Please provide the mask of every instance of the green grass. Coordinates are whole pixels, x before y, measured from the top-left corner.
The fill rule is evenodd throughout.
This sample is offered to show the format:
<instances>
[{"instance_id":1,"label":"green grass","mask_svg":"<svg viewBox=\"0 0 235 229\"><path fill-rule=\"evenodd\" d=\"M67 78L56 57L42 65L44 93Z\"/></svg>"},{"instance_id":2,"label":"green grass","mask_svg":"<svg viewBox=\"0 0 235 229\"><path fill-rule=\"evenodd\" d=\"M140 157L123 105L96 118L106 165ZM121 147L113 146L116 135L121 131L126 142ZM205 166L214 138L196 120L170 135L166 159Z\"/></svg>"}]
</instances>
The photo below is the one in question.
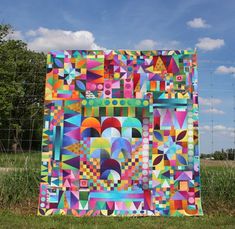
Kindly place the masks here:
<instances>
[{"instance_id":1,"label":"green grass","mask_svg":"<svg viewBox=\"0 0 235 229\"><path fill-rule=\"evenodd\" d=\"M24 153L0 153L0 167L3 168L26 168L27 166L31 168L40 169L41 159L41 153L35 152L26 152Z\"/></svg>"},{"instance_id":2,"label":"green grass","mask_svg":"<svg viewBox=\"0 0 235 229\"><path fill-rule=\"evenodd\" d=\"M19 170L15 169L17 170L12 170L4 173L4 174L5 175L0 177L0 207L7 208L13 208L16 206L20 207L29 206L35 205L35 200L39 199L38 198L40 175L40 171L38 170L26 169Z\"/></svg>"},{"instance_id":3,"label":"green grass","mask_svg":"<svg viewBox=\"0 0 235 229\"><path fill-rule=\"evenodd\" d=\"M122 217L83 217L79 218L68 216L58 216L42 217L38 217L34 215L22 215L6 212L0 212L0 228L64 228L80 228L84 229L89 228L108 228L117 229L126 228L124 229L132 228L130 229L137 228L143 229L160 228L158 229L165 228L171 229L180 228L186 229L188 228L192 229L197 228L208 228L206 229L215 228L234 228L235 222L235 217L223 215L224 216L216 216L194 217L173 217L140 217L136 218Z\"/></svg>"},{"instance_id":4,"label":"green grass","mask_svg":"<svg viewBox=\"0 0 235 229\"><path fill-rule=\"evenodd\" d=\"M202 167L201 172L201 178L202 200L204 213L210 214L214 213L215 214L224 213L231 214L235 215L235 168L223 167Z\"/></svg>"},{"instance_id":5,"label":"green grass","mask_svg":"<svg viewBox=\"0 0 235 229\"><path fill-rule=\"evenodd\" d=\"M79 226L82 228L170 228L230 228L235 224L235 166L224 166L220 163L215 162L213 166L209 166L203 162L201 168L202 196L202 204L205 216L203 217L189 217L185 218L149 217L132 218L124 217L96 217L88 218L86 217L78 218L66 216L40 217L36 217L38 195L39 191L40 169L40 153L34 153L32 154L23 154L3 156L0 153L0 166L2 169L0 179L0 228L14 228L14 226L21 228L78 228ZM7 169L13 165L16 169Z\"/></svg>"}]
</instances>

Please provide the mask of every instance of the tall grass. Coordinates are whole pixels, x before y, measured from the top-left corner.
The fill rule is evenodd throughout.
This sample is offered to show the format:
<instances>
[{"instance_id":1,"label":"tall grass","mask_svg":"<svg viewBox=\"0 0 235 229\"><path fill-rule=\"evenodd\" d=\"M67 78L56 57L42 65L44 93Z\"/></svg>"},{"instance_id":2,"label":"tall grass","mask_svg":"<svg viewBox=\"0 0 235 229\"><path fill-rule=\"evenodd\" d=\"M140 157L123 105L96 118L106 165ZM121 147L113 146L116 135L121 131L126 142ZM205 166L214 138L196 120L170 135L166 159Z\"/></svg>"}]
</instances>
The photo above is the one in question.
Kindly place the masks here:
<instances>
[{"instance_id":1,"label":"tall grass","mask_svg":"<svg viewBox=\"0 0 235 229\"><path fill-rule=\"evenodd\" d=\"M36 208L38 198L40 177L40 167L41 153L19 153L15 154L3 153L0 154L0 170L1 174L0 179L0 208L6 209L7 208L13 208L15 207L23 209L25 208L32 209Z\"/></svg>"},{"instance_id":2,"label":"tall grass","mask_svg":"<svg viewBox=\"0 0 235 229\"><path fill-rule=\"evenodd\" d=\"M2 157L0 154L0 160L4 166L0 166L0 170L1 174L0 179L0 208L14 208L23 209L24 207L29 208L32 214L36 212L39 191L40 171L40 154L34 155L33 154L29 156L25 155L19 160L21 162L12 156L8 157L9 160L13 160L16 166L15 168L8 168L13 166L8 164ZM204 213L209 214L231 214L235 215L235 166L209 166L204 164L201 169L202 197L202 202ZM20 155L16 157L20 158Z\"/></svg>"},{"instance_id":3,"label":"tall grass","mask_svg":"<svg viewBox=\"0 0 235 229\"><path fill-rule=\"evenodd\" d=\"M0 167L9 168L24 168L28 166L30 166L30 168L36 168L40 169L41 153L35 152L26 152L22 153L0 153Z\"/></svg>"},{"instance_id":4,"label":"tall grass","mask_svg":"<svg viewBox=\"0 0 235 229\"><path fill-rule=\"evenodd\" d=\"M209 213L211 214L216 213L216 214L220 213L235 214L235 168L229 167L202 167L201 171L202 195L203 208L205 213Z\"/></svg>"},{"instance_id":5,"label":"tall grass","mask_svg":"<svg viewBox=\"0 0 235 229\"><path fill-rule=\"evenodd\" d=\"M32 203L34 208L37 201L39 189L39 185L40 171L36 170L28 169L15 169L7 172L3 172L1 177L0 180L0 207L5 208L11 208L15 206L23 207L27 207L32 205Z\"/></svg>"}]
</instances>

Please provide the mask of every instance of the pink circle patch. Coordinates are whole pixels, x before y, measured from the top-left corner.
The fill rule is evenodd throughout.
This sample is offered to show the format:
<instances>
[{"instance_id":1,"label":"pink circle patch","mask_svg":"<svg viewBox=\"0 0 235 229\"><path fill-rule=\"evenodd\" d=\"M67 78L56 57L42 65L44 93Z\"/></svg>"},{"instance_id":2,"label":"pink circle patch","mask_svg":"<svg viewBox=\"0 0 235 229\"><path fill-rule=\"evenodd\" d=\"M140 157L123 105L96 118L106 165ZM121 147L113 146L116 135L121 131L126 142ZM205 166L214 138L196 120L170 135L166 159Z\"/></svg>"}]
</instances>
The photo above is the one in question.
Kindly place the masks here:
<instances>
[{"instance_id":1,"label":"pink circle patch","mask_svg":"<svg viewBox=\"0 0 235 229\"><path fill-rule=\"evenodd\" d=\"M191 196L188 200L189 203L192 204L194 203L194 198L192 197Z\"/></svg>"},{"instance_id":2,"label":"pink circle patch","mask_svg":"<svg viewBox=\"0 0 235 229\"><path fill-rule=\"evenodd\" d=\"M96 85L92 83L90 83L86 85L87 89L88 90L92 91L96 89Z\"/></svg>"},{"instance_id":3,"label":"pink circle patch","mask_svg":"<svg viewBox=\"0 0 235 229\"><path fill-rule=\"evenodd\" d=\"M100 84L96 87L100 90L104 89L103 88L103 85L101 84Z\"/></svg>"},{"instance_id":4,"label":"pink circle patch","mask_svg":"<svg viewBox=\"0 0 235 229\"><path fill-rule=\"evenodd\" d=\"M111 84L106 84L105 87L109 89L111 86Z\"/></svg>"},{"instance_id":5,"label":"pink circle patch","mask_svg":"<svg viewBox=\"0 0 235 229\"><path fill-rule=\"evenodd\" d=\"M110 91L108 90L106 90L105 93L106 95L110 95Z\"/></svg>"}]
</instances>

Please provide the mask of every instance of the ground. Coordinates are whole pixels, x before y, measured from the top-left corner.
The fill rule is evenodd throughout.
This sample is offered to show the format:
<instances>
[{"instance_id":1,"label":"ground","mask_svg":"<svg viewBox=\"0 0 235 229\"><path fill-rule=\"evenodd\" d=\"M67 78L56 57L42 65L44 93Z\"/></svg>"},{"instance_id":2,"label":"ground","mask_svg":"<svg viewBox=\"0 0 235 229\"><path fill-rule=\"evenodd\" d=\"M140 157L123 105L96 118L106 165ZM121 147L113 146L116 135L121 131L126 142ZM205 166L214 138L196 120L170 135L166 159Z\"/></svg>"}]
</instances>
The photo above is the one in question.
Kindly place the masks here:
<instances>
[{"instance_id":1,"label":"ground","mask_svg":"<svg viewBox=\"0 0 235 229\"><path fill-rule=\"evenodd\" d=\"M23 228L83 228L81 229L90 228L113 228L111 229L120 228L150 228L148 229L155 228L166 228L170 229L179 228L191 228L189 229L198 228L207 228L205 229L214 228L234 228L235 222L235 217L222 215L220 217L219 215L211 216L207 215L202 217L177 217L173 218L161 217L141 217L137 218L119 217L89 217L78 218L66 216L40 217L33 215L27 215L15 214L7 212L7 213L2 212L0 216L0 228L16 228L14 227Z\"/></svg>"},{"instance_id":2,"label":"ground","mask_svg":"<svg viewBox=\"0 0 235 229\"><path fill-rule=\"evenodd\" d=\"M24 154L0 154L0 171L2 175L0 178L0 228L84 228L147 228L213 228L235 228L235 162L201 160L201 167L202 189L202 200L204 212L204 216L200 217L109 217L86 217L78 218L70 216L60 216L40 217L36 215L37 208L38 186L40 171L39 167L40 163L40 153L26 153Z\"/></svg>"}]
</instances>

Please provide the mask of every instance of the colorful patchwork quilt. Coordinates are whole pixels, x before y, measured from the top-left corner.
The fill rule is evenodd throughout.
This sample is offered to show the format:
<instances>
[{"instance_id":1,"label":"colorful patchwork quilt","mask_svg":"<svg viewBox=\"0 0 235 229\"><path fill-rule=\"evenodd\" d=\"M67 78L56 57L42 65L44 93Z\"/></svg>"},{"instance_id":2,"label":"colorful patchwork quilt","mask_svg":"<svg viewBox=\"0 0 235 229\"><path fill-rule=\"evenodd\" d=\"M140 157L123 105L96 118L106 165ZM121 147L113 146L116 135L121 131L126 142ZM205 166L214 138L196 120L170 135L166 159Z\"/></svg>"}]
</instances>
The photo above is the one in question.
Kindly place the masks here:
<instances>
[{"instance_id":1,"label":"colorful patchwork quilt","mask_svg":"<svg viewBox=\"0 0 235 229\"><path fill-rule=\"evenodd\" d=\"M161 216L202 215L200 183L198 131L198 86L197 59L195 51L181 50L166 51L162 50L147 51L113 50L98 51L90 50L66 50L64 51L51 51L47 57L47 71L45 95L45 109L42 148L41 177L38 215L65 214L77 216Z\"/></svg>"}]
</instances>

